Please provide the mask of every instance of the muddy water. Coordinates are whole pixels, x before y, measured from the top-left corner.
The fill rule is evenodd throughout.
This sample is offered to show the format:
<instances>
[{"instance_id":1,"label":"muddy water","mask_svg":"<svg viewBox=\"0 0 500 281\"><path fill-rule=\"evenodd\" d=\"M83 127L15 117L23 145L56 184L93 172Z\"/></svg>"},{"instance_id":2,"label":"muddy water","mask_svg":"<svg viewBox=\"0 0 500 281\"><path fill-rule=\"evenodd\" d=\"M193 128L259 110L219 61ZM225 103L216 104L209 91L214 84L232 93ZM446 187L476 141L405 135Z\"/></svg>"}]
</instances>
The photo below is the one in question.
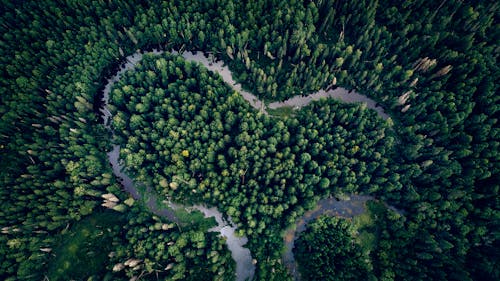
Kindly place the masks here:
<instances>
[{"instance_id":1,"label":"muddy water","mask_svg":"<svg viewBox=\"0 0 500 281\"><path fill-rule=\"evenodd\" d=\"M271 109L275 109L280 107L287 106L294 108L299 108L307 105L313 101L319 100L322 98L333 98L341 100L348 103L365 103L367 107L376 111L380 117L381 117L385 120L389 118L389 115L385 113L382 107L378 106L376 102L364 95L339 87L328 91L322 90L306 96L296 96L282 102L274 102L269 104L268 107Z\"/></svg>"}]
</instances>

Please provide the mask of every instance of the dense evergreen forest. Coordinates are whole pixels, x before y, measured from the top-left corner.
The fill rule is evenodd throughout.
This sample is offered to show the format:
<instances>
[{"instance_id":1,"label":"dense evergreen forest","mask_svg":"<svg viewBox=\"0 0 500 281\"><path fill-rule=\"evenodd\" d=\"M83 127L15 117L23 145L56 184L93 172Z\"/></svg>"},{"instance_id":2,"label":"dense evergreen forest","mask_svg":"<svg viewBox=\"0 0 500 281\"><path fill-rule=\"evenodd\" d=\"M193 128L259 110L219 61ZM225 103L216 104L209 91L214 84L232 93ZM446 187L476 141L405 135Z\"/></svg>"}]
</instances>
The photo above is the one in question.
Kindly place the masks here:
<instances>
[{"instance_id":1,"label":"dense evergreen forest","mask_svg":"<svg viewBox=\"0 0 500 281\"><path fill-rule=\"evenodd\" d=\"M331 274L333 280L446 280L500 280L499 147L498 96L500 38L499 3L492 1L446 0L441 1L335 0L297 1L262 0L254 1L80 1L3 1L0 11L0 201L0 276L5 280L227 280L234 278L234 262L221 237L208 231L207 222L196 220L191 224L177 224L149 212L144 202L132 200L114 176L106 154L115 143L122 146L121 155L130 176L151 186L162 198L214 206L233 219L241 235L246 235L256 266L255 280L288 280L292 278L281 260L284 231L321 198L352 193L370 194L404 211L402 215L380 207L373 211L369 252L349 220L324 216L311 223L297 241L295 252L303 277L318 281ZM148 55L115 85L110 95L114 137L101 121L102 95L107 78L118 70L127 55L151 48L204 51L229 64L236 79L267 103L338 86L353 89L377 101L392 118L385 121L361 104L345 104L328 98L288 114L276 116L258 113L216 74L168 53L158 56Z\"/></svg>"},{"instance_id":2,"label":"dense evergreen forest","mask_svg":"<svg viewBox=\"0 0 500 281\"><path fill-rule=\"evenodd\" d=\"M296 248L297 256L303 276L310 280L374 280L369 271L368 266L363 257L363 253L360 246L352 240L354 235L351 224L346 220L328 216L323 216L318 219L309 225L307 231L301 235L297 242Z\"/></svg>"}]
</instances>

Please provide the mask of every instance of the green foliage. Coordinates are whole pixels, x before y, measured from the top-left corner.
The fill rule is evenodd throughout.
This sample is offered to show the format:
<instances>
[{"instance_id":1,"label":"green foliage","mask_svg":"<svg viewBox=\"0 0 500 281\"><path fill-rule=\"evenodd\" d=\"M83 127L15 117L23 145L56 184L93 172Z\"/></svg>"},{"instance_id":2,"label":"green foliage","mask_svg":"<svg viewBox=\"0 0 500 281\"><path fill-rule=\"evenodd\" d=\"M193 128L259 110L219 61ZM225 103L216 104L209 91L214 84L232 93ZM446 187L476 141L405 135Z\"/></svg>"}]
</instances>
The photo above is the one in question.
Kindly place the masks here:
<instances>
[{"instance_id":1,"label":"green foliage","mask_svg":"<svg viewBox=\"0 0 500 281\"><path fill-rule=\"evenodd\" d=\"M169 197L179 201L200 203L207 202L227 212L240 229L240 233L250 237L250 249L258 253L265 249L265 256L279 257L279 247L268 244L277 238L280 229L286 227L288 221L295 220L306 204L313 205L316 198L337 192L336 187L343 186L345 192L356 192L370 187L372 192L378 190L376 183L386 177L389 160L381 155L391 156L393 138L385 135L388 125L376 118L374 113L355 105L344 105L332 100L324 100L314 103L283 120L263 115L250 108L248 104L218 78L201 67L185 61L179 57L165 54L160 56L146 55L134 71L126 72L113 89L111 99L115 101L112 114L123 113L125 123L121 130L115 130L119 140L128 139L120 143L129 173L150 179L160 197ZM142 118L150 122L135 127L132 118L136 112L136 101L148 100L152 110L142 114ZM113 95L127 90L134 94L116 100ZM160 73L155 79L146 81L148 75L153 69ZM399 188L398 180L384 180L395 188ZM365 175L368 167L378 173L372 177ZM128 158L137 158L141 165L129 163ZM379 156L380 163L370 163L370 158ZM336 143L333 139L342 139L343 143Z\"/></svg>"},{"instance_id":2,"label":"green foliage","mask_svg":"<svg viewBox=\"0 0 500 281\"><path fill-rule=\"evenodd\" d=\"M0 199L4 205L0 213L0 275L7 280L42 280L51 256L39 248L56 248L58 233L87 216L91 216L102 202L100 194L113 191L121 200L128 198L115 182L105 154L110 145L110 135L97 116L104 78L116 70L124 56L151 47L204 50L227 62L242 85L266 100L279 100L336 85L355 89L379 102L392 117L392 127L361 107L323 100L282 119L259 116L216 77L177 58L166 58L138 68L137 77L129 73L126 87L113 91L112 103L116 105L112 126L123 134L115 142L127 143L125 162L138 178L153 181L160 194L213 204L232 216L243 232L249 235L252 252L258 259L257 279L283 280L284 268L279 264L280 231L313 205L317 198L337 193L362 192L375 194L406 211L405 219L383 212L375 240L370 238L375 275L380 279L429 280L498 280L499 165L498 112L498 4L494 1L273 1L224 1L168 1L141 3L134 1L4 1L0 18ZM131 239L122 245L124 257L137 246L143 225L130 222ZM180 264L171 278L199 277ZM157 259L148 259L143 268L156 268ZM135 207L123 209L125 217Z\"/></svg>"},{"instance_id":3,"label":"green foliage","mask_svg":"<svg viewBox=\"0 0 500 281\"><path fill-rule=\"evenodd\" d=\"M294 110L293 108L288 106L284 106L276 109L267 109L267 112L272 116L278 117L281 118L287 118L294 115Z\"/></svg>"},{"instance_id":4,"label":"green foliage","mask_svg":"<svg viewBox=\"0 0 500 281\"><path fill-rule=\"evenodd\" d=\"M179 226L166 220L164 217L152 216L134 205L130 211L130 217L124 228L124 241L119 237L115 237L112 245L115 245L108 269L114 272L113 279L120 279L142 276L150 278L161 278L171 280L230 280L234 278L234 262L223 241L214 232L206 232L206 228L194 224L180 230ZM133 265L128 264L133 261Z\"/></svg>"},{"instance_id":5,"label":"green foliage","mask_svg":"<svg viewBox=\"0 0 500 281\"><path fill-rule=\"evenodd\" d=\"M322 216L317 219L308 225L306 230L298 237L294 250L294 254L299 265L299 270L303 279L308 280L369 280L373 278L369 273L367 264L359 245L355 243L354 231L349 221L338 218L326 216Z\"/></svg>"},{"instance_id":6,"label":"green foliage","mask_svg":"<svg viewBox=\"0 0 500 281\"><path fill-rule=\"evenodd\" d=\"M69 279L82 280L86 280L89 278L102 279L106 272L104 265L108 262L108 254L114 249L111 243L120 232L124 218L110 211L101 213L95 213L79 222L63 234L56 238L61 244L53 251L54 257L49 263L47 277L51 280L65 280Z\"/></svg>"},{"instance_id":7,"label":"green foliage","mask_svg":"<svg viewBox=\"0 0 500 281\"><path fill-rule=\"evenodd\" d=\"M356 216L352 219L353 227L357 233L355 237L357 242L364 253L368 255L372 252L375 247L378 240L377 236L380 231L378 227L375 222L377 220L377 216L386 208L382 203L378 202L368 201L366 204L367 211L359 216Z\"/></svg>"}]
</instances>

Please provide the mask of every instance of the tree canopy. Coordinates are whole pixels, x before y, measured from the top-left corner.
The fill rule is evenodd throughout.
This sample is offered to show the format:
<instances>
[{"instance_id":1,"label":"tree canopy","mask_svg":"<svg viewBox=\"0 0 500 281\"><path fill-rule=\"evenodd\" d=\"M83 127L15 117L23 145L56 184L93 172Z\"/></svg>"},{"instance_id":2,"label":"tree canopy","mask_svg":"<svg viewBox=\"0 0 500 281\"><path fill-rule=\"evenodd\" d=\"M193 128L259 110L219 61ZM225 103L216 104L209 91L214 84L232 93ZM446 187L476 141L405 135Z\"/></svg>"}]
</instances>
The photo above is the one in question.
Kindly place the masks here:
<instances>
[{"instance_id":1,"label":"tree canopy","mask_svg":"<svg viewBox=\"0 0 500 281\"><path fill-rule=\"evenodd\" d=\"M129 196L114 176L106 154L115 142L122 145L122 158L129 173L137 180L148 184L161 195L216 206L231 218L249 239L248 245L257 263L256 280L284 280L287 274L280 257L283 244L281 233L321 198L348 193L370 193L405 211L404 219L385 214L381 226L374 277L389 280L499 280L499 173L498 109L499 105L498 22L499 4L494 1L451 0L447 1L337 1L333 0L299 1L266 0L250 1L81 1L3 1L0 13L0 195L0 274L6 280L42 280L55 260L51 253L61 245L61 237L86 217L96 216L111 207L125 216L109 233L119 251L105 259L106 272L96 273L95 279L125 280L141 274L176 279L230 279L234 274L228 252L219 238L196 229L169 229L159 238L157 223L171 223L162 218L155 220L141 202L126 205ZM200 50L229 65L237 81L268 103L339 86L359 92L378 102L392 118L386 122L361 105L322 100L282 117L259 114L216 75L175 55L147 56L134 71L126 73L113 89L110 100L115 138L102 122L102 92L108 78L120 68L128 54L151 49ZM99 241L100 237L91 237L87 241Z\"/></svg>"}]
</instances>

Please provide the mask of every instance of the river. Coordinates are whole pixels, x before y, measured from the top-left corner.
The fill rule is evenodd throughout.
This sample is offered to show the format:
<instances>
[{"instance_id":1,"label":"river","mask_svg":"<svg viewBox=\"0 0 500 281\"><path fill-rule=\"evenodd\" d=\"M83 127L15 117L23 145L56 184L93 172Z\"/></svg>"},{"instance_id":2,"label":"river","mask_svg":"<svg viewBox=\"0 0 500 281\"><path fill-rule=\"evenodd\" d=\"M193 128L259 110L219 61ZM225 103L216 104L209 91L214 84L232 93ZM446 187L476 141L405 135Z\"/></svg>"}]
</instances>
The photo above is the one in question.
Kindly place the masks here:
<instances>
[{"instance_id":1,"label":"river","mask_svg":"<svg viewBox=\"0 0 500 281\"><path fill-rule=\"evenodd\" d=\"M300 276L297 268L297 264L293 252L294 244L298 234L299 234L305 230L308 223L313 220L324 214L346 218L351 218L355 216L363 214L366 210L365 205L368 200L374 200L374 196L362 195L350 195L348 199L340 200L332 198L323 199L319 201L314 209L308 211L300 218L296 222L294 227L289 228L286 232L284 237L285 251L282 258L284 263L294 280L300 280Z\"/></svg>"},{"instance_id":2,"label":"river","mask_svg":"<svg viewBox=\"0 0 500 281\"><path fill-rule=\"evenodd\" d=\"M179 223L179 219L175 216L174 209L178 207L197 210L203 213L206 218L214 217L218 225L208 230L215 232L219 232L222 237L225 237L228 248L231 252L232 257L236 263L236 279L239 281L250 280L254 278L255 266L250 251L243 246L248 242L247 237L237 237L235 234L236 228L230 219L227 221L223 219L223 215L214 207L210 208L203 205L195 205L187 207L169 202L169 208L162 208L157 205L157 196L151 188L146 187L146 192L148 193L146 205L151 212L157 215L165 217L174 222ZM108 154L108 159L112 166L113 172L121 182L125 190L135 199L142 199L138 187L141 183L136 183L124 172L125 168L119 158L120 150L120 146L115 144L112 150ZM113 86L126 71L133 69L138 62L142 59L142 54L136 53L126 58L126 62L118 72L108 80L105 86L103 97L104 107L102 111L105 126L111 131L111 126L110 121L112 116L108 108L109 94ZM154 51L153 54L160 54L160 51Z\"/></svg>"},{"instance_id":3,"label":"river","mask_svg":"<svg viewBox=\"0 0 500 281\"><path fill-rule=\"evenodd\" d=\"M188 61L199 63L208 69L219 74L225 82L242 95L245 100L253 107L259 111L268 114L266 108L274 109L285 106L289 106L295 109L308 105L312 101L322 98L336 98L346 102L361 102L366 103L367 107L376 111L381 118L385 119L389 117L382 108L377 106L376 102L365 96L339 87L334 90L325 91L321 90L307 96L299 96L280 102L273 102L267 106L253 94L242 89L242 85L233 80L231 70L220 61L214 61L201 52L182 52L181 56ZM238 281L252 280L255 272L255 266L250 251L243 246L247 243L247 237L239 237L235 235L236 228L231 220L227 221L223 219L223 215L214 207L208 207L203 205L185 206L169 202L169 208L163 208L156 206L157 196L151 188L145 187L149 198L146 205L151 212L157 215L163 216L174 222L180 222L172 210L176 208L194 209L202 212L206 218L214 217L218 225L208 231L219 232L221 236L225 237L227 245L236 264L236 277ZM324 213L348 217L364 212L364 205L367 200L373 199L372 196L353 195L349 201L340 201L333 199L325 199L320 201L315 209L307 212L298 222L295 230L289 230L285 236L285 252L283 256L283 260L296 280L298 277L295 262L292 251L296 235L305 229L306 223ZM105 127L111 130L110 122L112 117L108 108L109 94L113 86L126 71L133 69L143 56L139 51L128 57L118 72L108 80L105 86L103 96L104 107L102 113ZM135 199L141 199L138 187L141 183L136 183L124 172L125 168L119 158L120 146L115 144L112 151L107 154L115 175L121 182L125 190ZM154 50L148 53L158 55L164 51ZM180 54L176 51L171 51L172 54Z\"/></svg>"},{"instance_id":4,"label":"river","mask_svg":"<svg viewBox=\"0 0 500 281\"><path fill-rule=\"evenodd\" d=\"M219 74L225 82L242 95L242 96L251 106L260 111L267 114L266 108L275 109L286 106L296 109L306 106L313 101L319 100L322 98L335 98L347 103L365 103L367 107L376 111L380 117L385 120L389 118L389 115L373 100L364 95L339 87L327 91L321 90L306 96L296 96L281 102L276 102L270 103L267 107L258 97L247 91L243 90L242 86L233 79L232 74L228 67L221 61L214 61L210 59L201 52L194 53L187 51L181 54L184 59L202 64L204 66L208 69ZM175 51L171 51L172 54L179 54ZM160 53L156 50L153 50L153 53Z\"/></svg>"},{"instance_id":5,"label":"river","mask_svg":"<svg viewBox=\"0 0 500 281\"><path fill-rule=\"evenodd\" d=\"M333 98L341 100L348 103L365 103L367 107L376 111L380 117L386 120L390 117L376 102L364 95L345 89L346 88L337 87L336 89L332 89L327 91L321 90L312 94L305 96L296 96L282 102L274 102L269 104L268 108L272 109L276 109L280 107L288 106L293 108L297 108L305 106L309 104L310 102L322 99L323 98Z\"/></svg>"}]
</instances>

